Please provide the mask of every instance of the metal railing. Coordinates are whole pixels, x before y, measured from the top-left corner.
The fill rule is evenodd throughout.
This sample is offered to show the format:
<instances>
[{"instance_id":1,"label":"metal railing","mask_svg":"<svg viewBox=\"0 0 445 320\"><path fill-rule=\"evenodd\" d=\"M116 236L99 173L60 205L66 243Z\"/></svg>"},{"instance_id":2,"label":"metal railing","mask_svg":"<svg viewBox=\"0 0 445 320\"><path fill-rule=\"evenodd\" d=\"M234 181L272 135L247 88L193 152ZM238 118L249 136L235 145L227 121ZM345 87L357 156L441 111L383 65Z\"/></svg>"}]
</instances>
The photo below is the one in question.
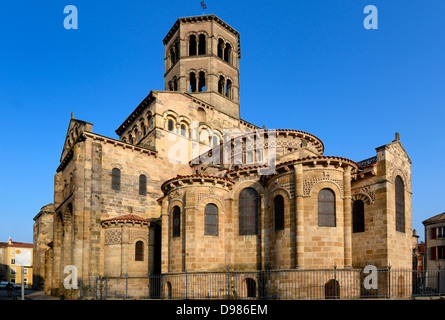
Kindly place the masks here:
<instances>
[{"instance_id":1,"label":"metal railing","mask_svg":"<svg viewBox=\"0 0 445 320\"><path fill-rule=\"evenodd\" d=\"M356 269L324 269L298 270L238 271L204 272L189 272L158 274L151 274L145 277L131 277L127 275L120 277L97 277L86 282L79 283L79 298L108 299L226 299L230 300L243 299L272 299L285 300L308 299L404 299L422 296L436 296L445 295L445 270L420 271L393 269L389 268L366 272Z\"/></svg>"}]
</instances>

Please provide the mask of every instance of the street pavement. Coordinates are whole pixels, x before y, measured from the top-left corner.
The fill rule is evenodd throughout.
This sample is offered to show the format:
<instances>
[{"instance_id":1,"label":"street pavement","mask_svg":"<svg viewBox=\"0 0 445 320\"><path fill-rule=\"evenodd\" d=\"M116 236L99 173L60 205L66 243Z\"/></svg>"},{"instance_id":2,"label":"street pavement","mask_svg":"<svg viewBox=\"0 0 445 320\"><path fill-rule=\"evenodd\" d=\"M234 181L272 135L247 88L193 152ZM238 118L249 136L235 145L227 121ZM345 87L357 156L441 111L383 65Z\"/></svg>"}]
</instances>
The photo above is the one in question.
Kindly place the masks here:
<instances>
[{"instance_id":1,"label":"street pavement","mask_svg":"<svg viewBox=\"0 0 445 320\"><path fill-rule=\"evenodd\" d=\"M59 298L51 296L45 295L43 291L38 291L29 289L25 289L25 291L24 296L25 300L59 300ZM0 289L0 300L21 300L21 289L14 289L13 292L13 296L8 298L8 294L6 289Z\"/></svg>"}]
</instances>

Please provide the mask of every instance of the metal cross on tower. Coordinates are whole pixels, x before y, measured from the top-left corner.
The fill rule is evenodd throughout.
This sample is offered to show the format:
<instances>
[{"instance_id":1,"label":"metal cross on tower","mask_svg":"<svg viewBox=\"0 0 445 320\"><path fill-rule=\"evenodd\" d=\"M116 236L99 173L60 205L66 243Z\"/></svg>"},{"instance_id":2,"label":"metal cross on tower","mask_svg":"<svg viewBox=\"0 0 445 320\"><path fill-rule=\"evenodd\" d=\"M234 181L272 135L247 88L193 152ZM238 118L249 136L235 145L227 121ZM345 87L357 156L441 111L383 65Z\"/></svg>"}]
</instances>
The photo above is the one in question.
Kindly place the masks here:
<instances>
[{"instance_id":1,"label":"metal cross on tower","mask_svg":"<svg viewBox=\"0 0 445 320\"><path fill-rule=\"evenodd\" d=\"M203 16L205 13L205 11L207 8L205 1L201 1L200 3L202 8L203 8Z\"/></svg>"}]
</instances>

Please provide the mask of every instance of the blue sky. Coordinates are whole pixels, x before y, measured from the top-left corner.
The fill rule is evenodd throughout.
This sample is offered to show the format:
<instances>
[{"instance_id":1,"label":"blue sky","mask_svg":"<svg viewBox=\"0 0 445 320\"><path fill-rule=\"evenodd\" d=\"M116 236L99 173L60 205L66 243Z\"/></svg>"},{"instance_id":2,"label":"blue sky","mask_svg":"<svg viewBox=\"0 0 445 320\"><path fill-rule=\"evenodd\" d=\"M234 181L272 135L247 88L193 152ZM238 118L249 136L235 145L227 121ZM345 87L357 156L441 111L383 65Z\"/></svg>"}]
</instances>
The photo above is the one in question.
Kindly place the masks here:
<instances>
[{"instance_id":1,"label":"blue sky","mask_svg":"<svg viewBox=\"0 0 445 320\"><path fill-rule=\"evenodd\" d=\"M215 14L241 33L240 93L242 118L260 126L303 130L318 136L325 143L325 154L340 156L359 161L375 155L375 148L392 141L396 132L400 133L402 142L412 160L413 226L423 238L423 220L445 211L441 188L445 175L441 168L445 159L443 122L445 114L445 30L444 26L445 4L442 0L379 1L375 0L309 0L257 1L207 0L207 13ZM163 90L163 38L177 18L202 14L200 0L140 1L51 0L37 1L16 0L0 3L0 193L0 241L7 241L9 235L16 241L32 242L33 218L43 206L53 201L53 180L59 161L71 112L78 118L94 124L94 132L116 138L115 130L151 90ZM78 10L79 30L66 30L62 24L66 16L62 11L66 5L75 5ZM366 30L363 25L365 5L375 5L378 10L378 30Z\"/></svg>"}]
</instances>

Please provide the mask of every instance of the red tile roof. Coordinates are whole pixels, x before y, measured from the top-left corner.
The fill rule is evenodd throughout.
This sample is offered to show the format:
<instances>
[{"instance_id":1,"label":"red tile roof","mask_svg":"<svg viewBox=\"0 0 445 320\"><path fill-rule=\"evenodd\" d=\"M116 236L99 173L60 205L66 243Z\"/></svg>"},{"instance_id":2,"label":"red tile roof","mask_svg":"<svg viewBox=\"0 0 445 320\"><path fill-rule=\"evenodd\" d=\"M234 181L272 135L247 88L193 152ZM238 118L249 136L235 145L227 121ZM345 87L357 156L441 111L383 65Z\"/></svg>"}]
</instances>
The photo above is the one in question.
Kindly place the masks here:
<instances>
[{"instance_id":1,"label":"red tile roof","mask_svg":"<svg viewBox=\"0 0 445 320\"><path fill-rule=\"evenodd\" d=\"M103 220L102 221L102 222L111 221L133 221L148 222L148 220L136 215L132 214L127 214L123 215L107 219Z\"/></svg>"}]
</instances>

